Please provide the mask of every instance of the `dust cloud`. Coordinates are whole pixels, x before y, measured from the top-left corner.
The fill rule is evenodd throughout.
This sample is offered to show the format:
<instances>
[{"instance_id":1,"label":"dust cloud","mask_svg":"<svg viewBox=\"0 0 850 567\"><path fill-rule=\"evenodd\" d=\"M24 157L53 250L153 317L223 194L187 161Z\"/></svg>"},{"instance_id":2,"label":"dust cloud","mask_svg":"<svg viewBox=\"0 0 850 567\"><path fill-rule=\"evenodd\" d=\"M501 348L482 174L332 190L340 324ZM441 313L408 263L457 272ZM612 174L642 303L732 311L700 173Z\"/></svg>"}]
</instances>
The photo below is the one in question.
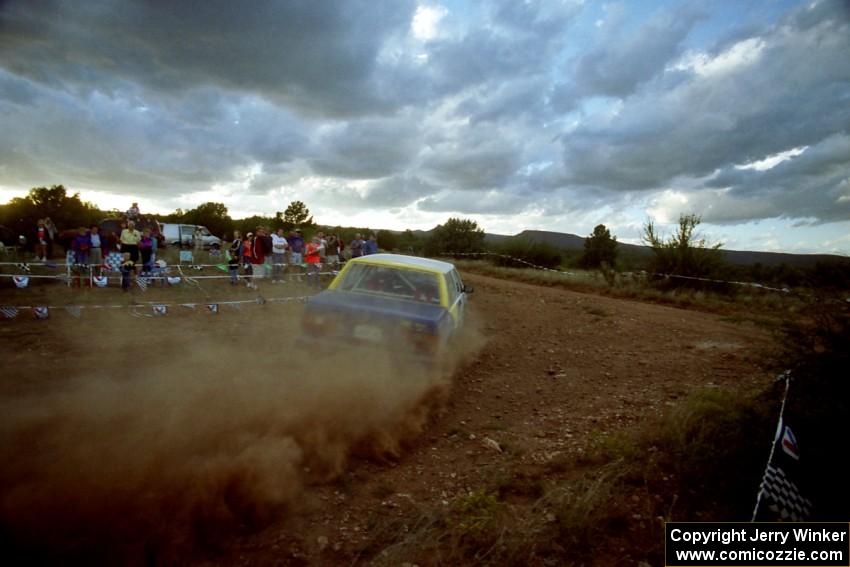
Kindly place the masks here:
<instances>
[{"instance_id":1,"label":"dust cloud","mask_svg":"<svg viewBox=\"0 0 850 567\"><path fill-rule=\"evenodd\" d=\"M34 384L2 392L0 414L0 540L8 547L26 552L39 549L44 558L84 558L87 562L114 561L145 562L169 549L213 544L227 534L258 528L297 512L298 497L310 484L332 481L352 458L396 459L406 443L415 438L448 396L452 371L482 345L481 335L468 324L459 348L439 371L397 361L391 353L345 349L333 344L300 348L295 341L299 310L280 317L280 310L258 310L212 321L195 317L137 320L119 314L101 318L86 334L61 328L58 321L51 321L53 338L71 344L61 360L67 369L47 380L37 370L13 379Z\"/></svg>"}]
</instances>

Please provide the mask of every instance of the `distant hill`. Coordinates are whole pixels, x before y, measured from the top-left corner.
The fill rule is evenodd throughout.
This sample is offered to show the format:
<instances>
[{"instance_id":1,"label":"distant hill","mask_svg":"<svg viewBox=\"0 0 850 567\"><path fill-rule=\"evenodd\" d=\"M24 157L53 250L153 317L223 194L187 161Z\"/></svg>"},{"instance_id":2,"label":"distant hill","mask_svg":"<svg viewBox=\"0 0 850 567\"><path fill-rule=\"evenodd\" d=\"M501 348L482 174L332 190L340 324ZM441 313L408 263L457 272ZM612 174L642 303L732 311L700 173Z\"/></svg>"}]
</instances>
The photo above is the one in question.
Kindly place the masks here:
<instances>
[{"instance_id":1,"label":"distant hill","mask_svg":"<svg viewBox=\"0 0 850 567\"><path fill-rule=\"evenodd\" d=\"M724 260L731 265L744 266L758 264L768 267L784 264L788 266L802 268L813 267L817 262L850 263L850 257L828 254L797 254L753 251L721 250ZM515 235L508 235L489 233L485 233L485 242L494 245L514 237L525 238L532 241L546 243L568 252L583 252L585 238L574 234L539 230L525 230ZM651 247L620 242L618 244L621 255L638 261L651 255ZM420 238L427 238L432 234L432 230L412 230L413 234ZM389 231L399 234L403 231Z\"/></svg>"},{"instance_id":2,"label":"distant hill","mask_svg":"<svg viewBox=\"0 0 850 567\"><path fill-rule=\"evenodd\" d=\"M751 251L721 250L725 261L733 265L752 265L757 263L767 266L776 266L782 264L795 267L812 267L818 262L843 262L850 263L850 258L844 256L825 254L797 254ZM538 242L543 242L568 251L579 251L583 250L585 238L574 234L535 230L525 230L514 236ZM620 251L636 257L649 256L652 250L647 246L623 243L619 243ZM505 235L487 234L485 240L494 244L511 237Z\"/></svg>"}]
</instances>

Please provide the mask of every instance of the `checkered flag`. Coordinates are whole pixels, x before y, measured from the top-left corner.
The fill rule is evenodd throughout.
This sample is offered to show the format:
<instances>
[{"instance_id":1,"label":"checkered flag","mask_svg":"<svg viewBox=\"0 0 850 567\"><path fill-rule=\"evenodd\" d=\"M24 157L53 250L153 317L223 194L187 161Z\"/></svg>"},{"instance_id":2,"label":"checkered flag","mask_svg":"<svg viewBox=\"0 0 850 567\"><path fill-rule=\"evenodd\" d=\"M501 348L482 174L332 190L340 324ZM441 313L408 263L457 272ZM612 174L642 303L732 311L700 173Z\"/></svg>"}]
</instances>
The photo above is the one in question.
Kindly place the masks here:
<instances>
[{"instance_id":1,"label":"checkered flag","mask_svg":"<svg viewBox=\"0 0 850 567\"><path fill-rule=\"evenodd\" d=\"M17 307L7 306L2 306L0 309L0 315L7 319L12 319L16 317L19 313Z\"/></svg>"},{"instance_id":2,"label":"checkered flag","mask_svg":"<svg viewBox=\"0 0 850 567\"><path fill-rule=\"evenodd\" d=\"M762 497L770 511L774 513L779 521L791 521L796 522L805 521L811 515L812 502L802 496L796 484L788 478L783 469L768 465L761 486Z\"/></svg>"},{"instance_id":3,"label":"checkered flag","mask_svg":"<svg viewBox=\"0 0 850 567\"><path fill-rule=\"evenodd\" d=\"M148 282L147 278L143 277L137 277L136 282L137 286L143 291L147 291L148 286Z\"/></svg>"},{"instance_id":4,"label":"checkered flag","mask_svg":"<svg viewBox=\"0 0 850 567\"><path fill-rule=\"evenodd\" d=\"M802 476L801 471L800 451L796 437L784 420L784 400L768 462L760 487L752 521L805 521L810 517L813 507L812 502L803 496L803 492L800 488ZM791 376L786 376L786 398Z\"/></svg>"},{"instance_id":5,"label":"checkered flag","mask_svg":"<svg viewBox=\"0 0 850 567\"><path fill-rule=\"evenodd\" d=\"M120 266L123 260L123 255L119 252L110 252L104 260L103 264L106 269L110 271L120 271Z\"/></svg>"}]
</instances>

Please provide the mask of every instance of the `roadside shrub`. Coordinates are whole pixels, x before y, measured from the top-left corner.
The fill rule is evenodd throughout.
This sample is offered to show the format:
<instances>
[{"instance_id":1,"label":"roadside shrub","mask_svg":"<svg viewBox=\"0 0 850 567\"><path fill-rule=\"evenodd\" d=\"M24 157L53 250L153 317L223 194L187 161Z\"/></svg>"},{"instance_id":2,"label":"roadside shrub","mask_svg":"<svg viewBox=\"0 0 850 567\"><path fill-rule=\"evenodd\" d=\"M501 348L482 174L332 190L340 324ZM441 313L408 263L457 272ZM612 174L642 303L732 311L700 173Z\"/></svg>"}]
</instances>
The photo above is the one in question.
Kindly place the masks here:
<instances>
[{"instance_id":1,"label":"roadside shrub","mask_svg":"<svg viewBox=\"0 0 850 567\"><path fill-rule=\"evenodd\" d=\"M786 324L781 331L782 351L778 364L791 370L792 382L786 409L786 421L795 433L799 444L802 482L809 492L808 497L814 502L816 519L824 521L846 519L846 513L850 506L850 490L846 482L846 473L839 464L846 445L840 432L846 430L846 420L850 409L850 306L841 301L821 302L810 305L801 318Z\"/></svg>"}]
</instances>

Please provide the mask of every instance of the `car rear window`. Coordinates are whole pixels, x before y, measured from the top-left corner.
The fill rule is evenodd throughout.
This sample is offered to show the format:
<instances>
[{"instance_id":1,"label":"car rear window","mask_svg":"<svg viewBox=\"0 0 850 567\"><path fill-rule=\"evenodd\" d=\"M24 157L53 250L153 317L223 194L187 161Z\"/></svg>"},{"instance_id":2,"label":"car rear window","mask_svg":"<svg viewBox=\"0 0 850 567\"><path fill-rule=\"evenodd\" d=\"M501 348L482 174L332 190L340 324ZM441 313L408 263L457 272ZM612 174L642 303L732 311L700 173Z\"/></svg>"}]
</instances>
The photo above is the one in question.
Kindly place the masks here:
<instances>
[{"instance_id":1,"label":"car rear window","mask_svg":"<svg viewBox=\"0 0 850 567\"><path fill-rule=\"evenodd\" d=\"M392 297L439 305L440 301L439 284L437 274L412 270L405 270L392 267L371 265L359 263L351 266L347 271L343 280L336 289L340 291L353 292Z\"/></svg>"}]
</instances>

